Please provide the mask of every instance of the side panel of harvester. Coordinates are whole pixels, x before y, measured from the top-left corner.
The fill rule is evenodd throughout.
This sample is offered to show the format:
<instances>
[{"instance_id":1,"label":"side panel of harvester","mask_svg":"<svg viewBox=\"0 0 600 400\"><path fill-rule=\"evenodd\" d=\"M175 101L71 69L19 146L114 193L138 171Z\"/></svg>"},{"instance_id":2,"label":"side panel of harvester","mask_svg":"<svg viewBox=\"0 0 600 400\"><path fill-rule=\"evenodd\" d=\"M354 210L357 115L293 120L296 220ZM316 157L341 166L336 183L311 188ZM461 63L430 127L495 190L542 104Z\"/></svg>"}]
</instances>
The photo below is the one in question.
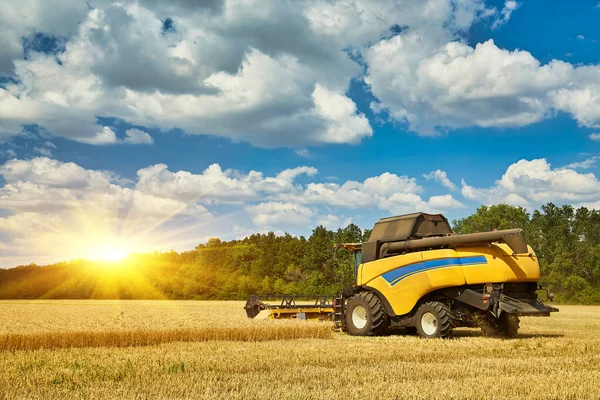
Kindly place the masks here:
<instances>
[{"instance_id":1,"label":"side panel of harvester","mask_svg":"<svg viewBox=\"0 0 600 400\"><path fill-rule=\"evenodd\" d=\"M502 282L538 282L540 278L540 271L537 258L530 247L528 253L515 255L506 243L481 246L462 247L455 249L440 249L388 257L362 264L358 270L357 284L375 289L384 296L396 315L403 315L410 312L423 296L436 290L452 287Z\"/></svg>"}]
</instances>

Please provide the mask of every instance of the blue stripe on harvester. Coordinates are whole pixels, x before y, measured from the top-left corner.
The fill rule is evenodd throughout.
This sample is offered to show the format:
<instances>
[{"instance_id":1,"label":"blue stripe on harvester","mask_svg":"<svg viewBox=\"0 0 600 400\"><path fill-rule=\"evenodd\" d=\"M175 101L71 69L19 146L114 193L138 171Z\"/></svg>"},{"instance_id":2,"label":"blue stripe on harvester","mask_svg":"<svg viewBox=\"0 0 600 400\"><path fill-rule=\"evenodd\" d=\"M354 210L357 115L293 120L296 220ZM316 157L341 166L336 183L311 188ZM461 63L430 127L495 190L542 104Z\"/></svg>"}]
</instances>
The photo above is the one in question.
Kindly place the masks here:
<instances>
[{"instance_id":1,"label":"blue stripe on harvester","mask_svg":"<svg viewBox=\"0 0 600 400\"><path fill-rule=\"evenodd\" d=\"M444 267L457 266L463 265L463 266L483 264L487 264L486 256L473 256L469 257L448 258L433 260L429 260L412 264L398 268L383 274L384 279L393 286L403 279L414 274Z\"/></svg>"}]
</instances>

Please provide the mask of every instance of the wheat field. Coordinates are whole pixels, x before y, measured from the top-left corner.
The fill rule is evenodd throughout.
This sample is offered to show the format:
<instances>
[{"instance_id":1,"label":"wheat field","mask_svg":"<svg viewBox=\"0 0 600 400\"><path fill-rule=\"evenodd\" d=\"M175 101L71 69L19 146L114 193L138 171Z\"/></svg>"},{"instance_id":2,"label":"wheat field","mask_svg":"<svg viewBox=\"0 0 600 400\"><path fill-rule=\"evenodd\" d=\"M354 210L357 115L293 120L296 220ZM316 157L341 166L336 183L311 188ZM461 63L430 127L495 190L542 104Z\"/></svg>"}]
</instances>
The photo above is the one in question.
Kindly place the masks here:
<instances>
[{"instance_id":1,"label":"wheat field","mask_svg":"<svg viewBox=\"0 0 600 400\"><path fill-rule=\"evenodd\" d=\"M477 330L459 329L451 340L422 340L415 336L396 334L373 338L359 338L331 332L329 323L298 321L247 320L241 302L99 301L0 301L0 399L108 398L295 399L371 399L394 398L437 399L595 399L600 398L600 307L559 306L561 311L548 318L522 318L521 333L516 340L482 338ZM20 348L6 344L18 337L38 338L29 341L22 339ZM132 332L147 336L145 342ZM151 341L152 334L160 338Z\"/></svg>"}]
</instances>

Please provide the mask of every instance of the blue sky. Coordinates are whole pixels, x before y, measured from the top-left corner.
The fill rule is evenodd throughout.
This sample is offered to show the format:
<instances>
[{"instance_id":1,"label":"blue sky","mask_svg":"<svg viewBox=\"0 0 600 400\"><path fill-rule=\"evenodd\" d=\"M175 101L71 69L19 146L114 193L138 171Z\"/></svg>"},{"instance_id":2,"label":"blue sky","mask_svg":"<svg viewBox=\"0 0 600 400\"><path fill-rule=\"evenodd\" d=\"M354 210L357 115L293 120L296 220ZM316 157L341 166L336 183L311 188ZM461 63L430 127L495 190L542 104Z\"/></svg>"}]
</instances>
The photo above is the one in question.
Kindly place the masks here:
<instances>
[{"instance_id":1,"label":"blue sky","mask_svg":"<svg viewBox=\"0 0 600 400\"><path fill-rule=\"evenodd\" d=\"M0 267L57 261L77 257L99 258L112 253L190 248L214 235L228 239L270 230L306 235L319 223L333 229L353 221L365 229L383 216L414 211L443 212L450 220L468 215L482 204L508 203L534 209L547 202L600 208L600 190L596 165L600 143L600 8L597 1L557 1L403 0L352 1L258 2L253 6L242 0L164 3L151 0L103 1L54 0L42 3L31 0L0 5L3 34L0 39L0 242Z\"/></svg>"}]
</instances>

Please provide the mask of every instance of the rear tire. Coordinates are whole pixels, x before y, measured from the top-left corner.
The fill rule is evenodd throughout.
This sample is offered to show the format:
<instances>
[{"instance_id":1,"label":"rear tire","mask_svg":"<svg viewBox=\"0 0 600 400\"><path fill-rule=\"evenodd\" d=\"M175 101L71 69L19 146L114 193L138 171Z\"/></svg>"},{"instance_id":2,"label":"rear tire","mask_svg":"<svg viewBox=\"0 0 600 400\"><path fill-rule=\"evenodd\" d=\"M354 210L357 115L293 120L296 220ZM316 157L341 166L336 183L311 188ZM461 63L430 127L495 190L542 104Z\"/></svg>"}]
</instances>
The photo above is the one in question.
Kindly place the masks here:
<instances>
[{"instance_id":1,"label":"rear tire","mask_svg":"<svg viewBox=\"0 0 600 400\"><path fill-rule=\"evenodd\" d=\"M503 312L498 319L490 315L484 320L482 321L481 326L482 334L487 337L513 338L517 336L520 325L520 321L518 316Z\"/></svg>"},{"instance_id":2,"label":"rear tire","mask_svg":"<svg viewBox=\"0 0 600 400\"><path fill-rule=\"evenodd\" d=\"M346 324L349 335L366 336L380 335L383 331L389 327L389 317L386 312L382 302L377 295L371 292L361 292L349 299L346 309Z\"/></svg>"},{"instance_id":3,"label":"rear tire","mask_svg":"<svg viewBox=\"0 0 600 400\"><path fill-rule=\"evenodd\" d=\"M423 338L444 338L450 336L453 329L456 325L454 316L448 306L442 302L432 301L423 304L419 307L413 319L418 335Z\"/></svg>"}]
</instances>

